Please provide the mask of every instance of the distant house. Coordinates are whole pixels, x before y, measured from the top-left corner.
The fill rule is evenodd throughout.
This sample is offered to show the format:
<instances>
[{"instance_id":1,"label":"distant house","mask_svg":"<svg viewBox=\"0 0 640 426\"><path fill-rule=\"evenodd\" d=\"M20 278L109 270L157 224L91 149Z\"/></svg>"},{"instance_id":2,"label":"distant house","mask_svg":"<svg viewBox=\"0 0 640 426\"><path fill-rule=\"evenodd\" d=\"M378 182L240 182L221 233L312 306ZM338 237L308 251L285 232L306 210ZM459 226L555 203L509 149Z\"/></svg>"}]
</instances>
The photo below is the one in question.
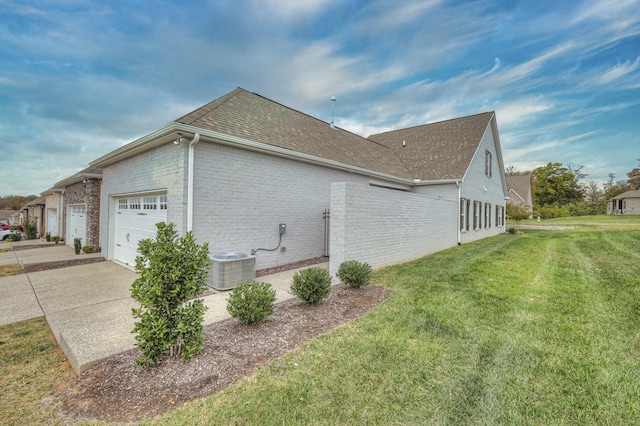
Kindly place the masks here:
<instances>
[{"instance_id":1,"label":"distant house","mask_svg":"<svg viewBox=\"0 0 640 426\"><path fill-rule=\"evenodd\" d=\"M36 224L38 236L42 236L44 234L45 226L44 218L45 206L45 197L41 196L25 204L21 209L17 222L22 225L27 221L32 222Z\"/></svg>"},{"instance_id":2,"label":"distant house","mask_svg":"<svg viewBox=\"0 0 640 426\"><path fill-rule=\"evenodd\" d=\"M524 175L508 175L506 178L509 194L509 199L507 200L507 204L512 204L515 206L521 206L526 207L529 211L533 211L532 184L531 186L532 174L526 174Z\"/></svg>"},{"instance_id":3,"label":"distant house","mask_svg":"<svg viewBox=\"0 0 640 426\"><path fill-rule=\"evenodd\" d=\"M17 212L16 210L0 210L0 223L9 224L13 224L13 220L14 216Z\"/></svg>"},{"instance_id":4,"label":"distant house","mask_svg":"<svg viewBox=\"0 0 640 426\"><path fill-rule=\"evenodd\" d=\"M173 222L180 234L192 230L198 242L209 242L211 254L240 251L255 254L258 269L329 255L332 274L343 260L356 259L376 267L411 260L448 247L503 232L507 188L495 114L490 112L364 138L240 88L90 163L102 170L99 243L106 258L134 265L139 239L155 236L155 222Z\"/></svg>"},{"instance_id":5,"label":"distant house","mask_svg":"<svg viewBox=\"0 0 640 426\"><path fill-rule=\"evenodd\" d=\"M45 200L44 227L45 233L49 233L52 237L57 236L64 238L62 231L62 225L63 195L64 189L53 187L41 193Z\"/></svg>"},{"instance_id":6,"label":"distant house","mask_svg":"<svg viewBox=\"0 0 640 426\"><path fill-rule=\"evenodd\" d=\"M82 246L89 245L99 248L100 211L100 192L102 180L102 169L95 167L88 167L73 175L56 183L54 187L62 189L62 201L60 227L60 235L64 236L67 245L73 245L76 238L80 239Z\"/></svg>"},{"instance_id":7,"label":"distant house","mask_svg":"<svg viewBox=\"0 0 640 426\"><path fill-rule=\"evenodd\" d=\"M607 214L640 214L640 190L631 190L618 195L607 201Z\"/></svg>"}]
</instances>

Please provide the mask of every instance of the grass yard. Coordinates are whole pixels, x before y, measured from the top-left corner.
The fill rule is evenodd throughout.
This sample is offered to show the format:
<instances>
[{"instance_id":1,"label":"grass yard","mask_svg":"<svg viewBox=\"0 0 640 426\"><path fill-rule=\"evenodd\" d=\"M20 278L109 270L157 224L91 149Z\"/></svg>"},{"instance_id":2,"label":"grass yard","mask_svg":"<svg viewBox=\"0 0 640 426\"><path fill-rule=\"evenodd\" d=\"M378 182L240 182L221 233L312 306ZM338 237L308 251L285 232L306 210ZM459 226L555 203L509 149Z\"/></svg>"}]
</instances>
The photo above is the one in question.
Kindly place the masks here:
<instances>
[{"instance_id":1,"label":"grass yard","mask_svg":"<svg viewBox=\"0 0 640 426\"><path fill-rule=\"evenodd\" d=\"M464 245L413 262L376 271L374 282L394 290L390 298L374 311L353 322L320 337L212 397L189 404L161 418L150 419L144 424L392 424L639 424L640 413L640 218L598 216L594 218L563 219L559 224L579 224L578 229L566 231L525 230L525 236L503 235ZM20 419L30 402L32 423L52 422L50 409L37 403L55 383L56 368L62 378L68 371L53 350L54 345L38 320L0 329L0 356L7 360L7 351L20 341L26 347L9 366L2 365L0 418ZM42 371L43 379L25 379Z\"/></svg>"},{"instance_id":2,"label":"grass yard","mask_svg":"<svg viewBox=\"0 0 640 426\"><path fill-rule=\"evenodd\" d=\"M51 389L66 378L71 376L72 370L50 332L44 317L35 319L0 328L0 417L2 425L22 425L55 424L62 423L55 419L53 406L42 403L42 399L48 395Z\"/></svg>"}]
</instances>

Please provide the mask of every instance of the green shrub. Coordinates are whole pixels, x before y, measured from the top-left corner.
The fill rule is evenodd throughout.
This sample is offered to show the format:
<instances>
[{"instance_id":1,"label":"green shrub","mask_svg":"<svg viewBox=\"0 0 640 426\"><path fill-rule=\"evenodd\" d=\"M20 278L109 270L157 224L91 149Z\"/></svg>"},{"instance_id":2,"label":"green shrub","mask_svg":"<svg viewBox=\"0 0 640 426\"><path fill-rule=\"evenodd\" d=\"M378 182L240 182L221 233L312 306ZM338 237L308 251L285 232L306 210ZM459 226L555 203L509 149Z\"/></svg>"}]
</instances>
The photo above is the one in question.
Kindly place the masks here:
<instances>
[{"instance_id":1,"label":"green shrub","mask_svg":"<svg viewBox=\"0 0 640 426\"><path fill-rule=\"evenodd\" d=\"M305 302L312 304L317 303L326 298L330 294L331 288L331 276L327 270L319 267L312 267L298 271L294 274L291 289L294 294Z\"/></svg>"},{"instance_id":2,"label":"green shrub","mask_svg":"<svg viewBox=\"0 0 640 426\"><path fill-rule=\"evenodd\" d=\"M14 242L17 241L21 241L22 239L22 234L18 232L14 233L12 233L8 234L7 239Z\"/></svg>"},{"instance_id":3,"label":"green shrub","mask_svg":"<svg viewBox=\"0 0 640 426\"><path fill-rule=\"evenodd\" d=\"M95 247L92 245L86 245L81 248L82 252L86 254L93 253L95 252Z\"/></svg>"},{"instance_id":4,"label":"green shrub","mask_svg":"<svg viewBox=\"0 0 640 426\"><path fill-rule=\"evenodd\" d=\"M142 358L137 361L138 365L148 366L155 364L161 355L180 356L185 363L204 348L203 324L206 307L202 299L193 300L203 292L207 285L207 277L210 264L208 253L208 244L198 245L191 231L179 239L173 225L162 223L156 223L157 231L156 239L145 239L140 241L138 247L140 254L136 259L136 271L140 277L133 282L131 290L132 298L139 302L140 307L132 309L133 317L140 320L135 323L132 333L136 333L136 346L142 353Z\"/></svg>"},{"instance_id":5,"label":"green shrub","mask_svg":"<svg viewBox=\"0 0 640 426\"><path fill-rule=\"evenodd\" d=\"M246 324L255 324L260 322L269 315L273 314L275 307L276 293L269 283L261 282L252 282L246 281L241 283L234 289L230 293L227 303L227 310L233 318L237 318L242 322Z\"/></svg>"},{"instance_id":6,"label":"green shrub","mask_svg":"<svg viewBox=\"0 0 640 426\"><path fill-rule=\"evenodd\" d=\"M514 235L517 233L517 229L514 227L510 227L507 229L507 233Z\"/></svg>"},{"instance_id":7,"label":"green shrub","mask_svg":"<svg viewBox=\"0 0 640 426\"><path fill-rule=\"evenodd\" d=\"M79 255L81 251L81 239L79 238L74 238L74 250L76 255Z\"/></svg>"},{"instance_id":8,"label":"green shrub","mask_svg":"<svg viewBox=\"0 0 640 426\"><path fill-rule=\"evenodd\" d=\"M25 221L23 224L24 231L26 236L26 239L35 239L37 235L37 226L34 221Z\"/></svg>"},{"instance_id":9,"label":"green shrub","mask_svg":"<svg viewBox=\"0 0 640 426\"><path fill-rule=\"evenodd\" d=\"M353 288L358 288L369 283L373 271L371 266L367 263L360 262L355 260L342 262L336 274L344 283Z\"/></svg>"},{"instance_id":10,"label":"green shrub","mask_svg":"<svg viewBox=\"0 0 640 426\"><path fill-rule=\"evenodd\" d=\"M45 232L45 240L48 242L52 241L51 240L51 235L48 231L46 234Z\"/></svg>"},{"instance_id":11,"label":"green shrub","mask_svg":"<svg viewBox=\"0 0 640 426\"><path fill-rule=\"evenodd\" d=\"M60 241L60 237L58 236L52 236L51 238L51 242L52 240L56 245Z\"/></svg>"}]
</instances>

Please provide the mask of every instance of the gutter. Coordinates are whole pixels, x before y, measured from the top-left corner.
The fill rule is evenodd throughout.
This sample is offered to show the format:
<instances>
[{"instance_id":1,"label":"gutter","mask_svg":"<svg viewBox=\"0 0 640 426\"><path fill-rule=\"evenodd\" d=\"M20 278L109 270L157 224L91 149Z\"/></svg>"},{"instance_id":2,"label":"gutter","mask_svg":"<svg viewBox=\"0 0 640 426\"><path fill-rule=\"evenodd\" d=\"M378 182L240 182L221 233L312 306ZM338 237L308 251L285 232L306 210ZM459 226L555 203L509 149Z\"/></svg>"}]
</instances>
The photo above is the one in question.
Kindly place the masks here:
<instances>
[{"instance_id":1,"label":"gutter","mask_svg":"<svg viewBox=\"0 0 640 426\"><path fill-rule=\"evenodd\" d=\"M188 175L187 202L187 232L192 231L193 223L193 204L194 182L194 176L195 144L199 143L200 137L200 133L195 133L193 138L189 144L188 155L188 164L187 171Z\"/></svg>"}]
</instances>

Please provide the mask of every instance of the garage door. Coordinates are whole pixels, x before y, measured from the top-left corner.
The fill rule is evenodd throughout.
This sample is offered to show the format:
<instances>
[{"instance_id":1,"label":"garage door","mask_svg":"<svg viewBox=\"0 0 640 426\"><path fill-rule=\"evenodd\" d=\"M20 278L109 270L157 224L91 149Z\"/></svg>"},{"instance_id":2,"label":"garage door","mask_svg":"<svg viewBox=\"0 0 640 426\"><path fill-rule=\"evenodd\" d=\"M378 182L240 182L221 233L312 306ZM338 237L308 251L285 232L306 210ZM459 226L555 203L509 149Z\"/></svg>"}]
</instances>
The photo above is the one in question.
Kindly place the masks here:
<instances>
[{"instance_id":1,"label":"garage door","mask_svg":"<svg viewBox=\"0 0 640 426\"><path fill-rule=\"evenodd\" d=\"M73 246L75 238L80 238L82 247L86 245L86 205L71 205L67 207L67 245Z\"/></svg>"},{"instance_id":2,"label":"garage door","mask_svg":"<svg viewBox=\"0 0 640 426\"><path fill-rule=\"evenodd\" d=\"M116 204L115 232L114 239L115 244L114 255L115 259L131 266L135 266L135 259L138 255L138 244L140 240L148 238L155 238L156 234L156 229L155 224L159 222L166 222L167 218L167 199L166 195L153 195L151 196L133 196L117 199Z\"/></svg>"}]
</instances>

